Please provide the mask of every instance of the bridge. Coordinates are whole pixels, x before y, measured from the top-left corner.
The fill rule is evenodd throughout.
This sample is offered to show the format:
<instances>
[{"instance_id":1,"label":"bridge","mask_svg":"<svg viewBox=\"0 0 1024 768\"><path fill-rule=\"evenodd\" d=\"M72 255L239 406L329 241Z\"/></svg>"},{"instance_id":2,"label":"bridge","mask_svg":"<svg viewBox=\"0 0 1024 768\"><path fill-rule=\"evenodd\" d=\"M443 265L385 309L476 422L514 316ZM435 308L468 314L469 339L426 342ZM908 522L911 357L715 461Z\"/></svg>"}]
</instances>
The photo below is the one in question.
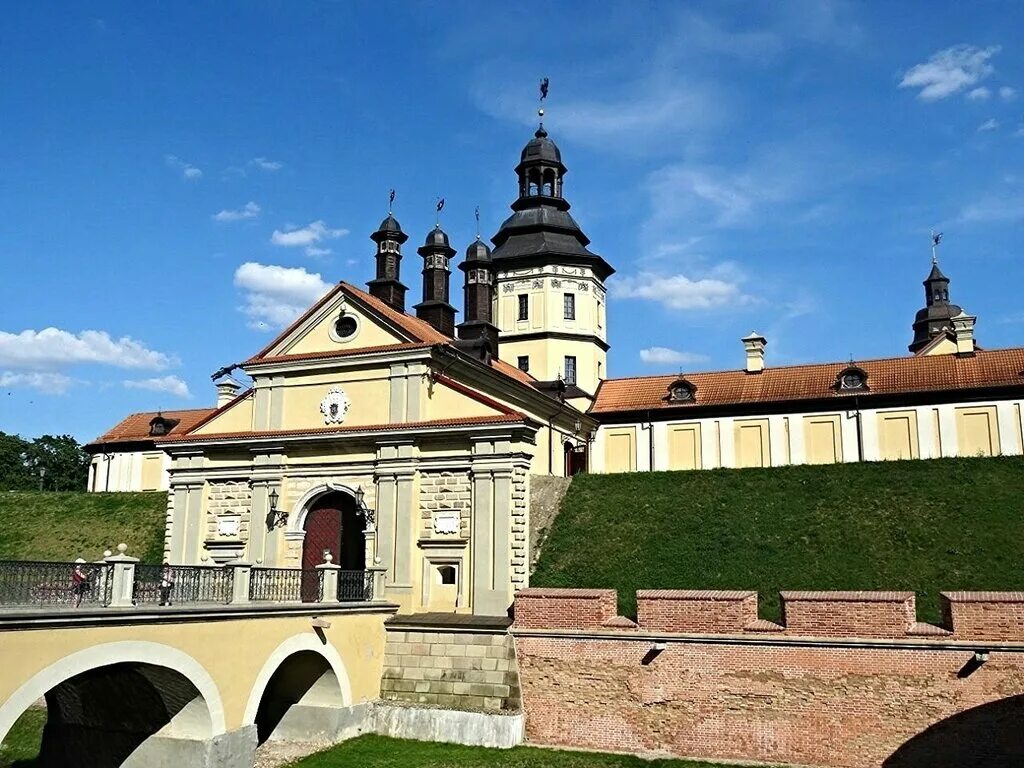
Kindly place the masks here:
<instances>
[{"instance_id":1,"label":"bridge","mask_svg":"<svg viewBox=\"0 0 1024 768\"><path fill-rule=\"evenodd\" d=\"M237 562L226 567L142 566L122 548L99 563L0 563L0 742L25 710L44 699L48 712L40 758L44 766L214 766L250 768L256 746L269 738L336 740L361 728L369 703L379 698L385 645L385 622L398 608L379 599L381 572L344 572L329 562L313 570L260 568Z\"/></svg>"}]
</instances>

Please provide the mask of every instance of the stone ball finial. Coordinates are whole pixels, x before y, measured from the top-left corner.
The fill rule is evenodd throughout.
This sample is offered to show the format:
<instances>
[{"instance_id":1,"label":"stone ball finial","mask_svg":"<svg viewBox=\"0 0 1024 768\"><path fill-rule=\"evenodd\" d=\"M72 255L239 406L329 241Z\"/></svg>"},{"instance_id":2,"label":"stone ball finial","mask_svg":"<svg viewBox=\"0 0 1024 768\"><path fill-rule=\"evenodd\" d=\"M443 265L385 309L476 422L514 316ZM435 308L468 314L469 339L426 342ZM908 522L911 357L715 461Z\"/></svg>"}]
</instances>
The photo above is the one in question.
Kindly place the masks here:
<instances>
[{"instance_id":1,"label":"stone ball finial","mask_svg":"<svg viewBox=\"0 0 1024 768\"><path fill-rule=\"evenodd\" d=\"M79 557L74 562L77 564L85 564L86 562L83 558Z\"/></svg>"},{"instance_id":2,"label":"stone ball finial","mask_svg":"<svg viewBox=\"0 0 1024 768\"><path fill-rule=\"evenodd\" d=\"M103 553L103 558L107 558L111 557L113 553L110 549L106 549Z\"/></svg>"},{"instance_id":3,"label":"stone ball finial","mask_svg":"<svg viewBox=\"0 0 1024 768\"><path fill-rule=\"evenodd\" d=\"M333 555L328 551L324 553L324 559L325 563L330 564L333 560Z\"/></svg>"},{"instance_id":4,"label":"stone ball finial","mask_svg":"<svg viewBox=\"0 0 1024 768\"><path fill-rule=\"evenodd\" d=\"M123 542L117 545L117 550L119 554L124 555L128 548L128 545Z\"/></svg>"}]
</instances>

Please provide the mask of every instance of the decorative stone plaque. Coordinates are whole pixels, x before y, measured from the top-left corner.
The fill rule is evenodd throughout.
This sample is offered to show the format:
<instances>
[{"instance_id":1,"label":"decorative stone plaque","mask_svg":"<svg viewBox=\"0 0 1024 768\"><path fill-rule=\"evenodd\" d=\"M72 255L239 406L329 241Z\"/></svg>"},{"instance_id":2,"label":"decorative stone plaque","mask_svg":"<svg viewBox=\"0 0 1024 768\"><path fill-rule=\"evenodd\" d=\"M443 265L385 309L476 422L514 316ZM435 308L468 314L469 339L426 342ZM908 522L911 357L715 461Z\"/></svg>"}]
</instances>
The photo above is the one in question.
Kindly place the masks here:
<instances>
[{"instance_id":1,"label":"decorative stone plaque","mask_svg":"<svg viewBox=\"0 0 1024 768\"><path fill-rule=\"evenodd\" d=\"M324 417L325 424L329 425L343 423L351 404L349 398L340 386L336 386L331 388L321 402L320 409Z\"/></svg>"},{"instance_id":2,"label":"decorative stone plaque","mask_svg":"<svg viewBox=\"0 0 1024 768\"><path fill-rule=\"evenodd\" d=\"M458 535L460 526L459 514L455 511L440 511L435 513L433 520L434 533L438 535Z\"/></svg>"}]
</instances>

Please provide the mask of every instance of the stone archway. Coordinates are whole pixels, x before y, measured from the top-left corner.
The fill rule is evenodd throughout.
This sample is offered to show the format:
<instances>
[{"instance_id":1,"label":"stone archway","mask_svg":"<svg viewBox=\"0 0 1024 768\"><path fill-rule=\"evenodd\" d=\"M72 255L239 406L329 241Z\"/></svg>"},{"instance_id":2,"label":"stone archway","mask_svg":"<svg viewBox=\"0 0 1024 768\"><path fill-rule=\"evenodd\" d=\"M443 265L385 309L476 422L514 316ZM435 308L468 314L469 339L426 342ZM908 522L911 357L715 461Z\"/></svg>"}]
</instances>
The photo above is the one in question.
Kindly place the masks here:
<instances>
[{"instance_id":1,"label":"stone archway","mask_svg":"<svg viewBox=\"0 0 1024 768\"><path fill-rule=\"evenodd\" d=\"M225 735L224 709L216 685L199 663L179 650L156 643L126 641L101 645L75 653L47 667L19 688L0 708L0 740L23 711L40 698L46 699L48 713L38 765L99 768L149 765L169 755L179 755L197 766L208 766L217 743L235 739ZM223 765L241 765L254 746L242 732L231 750L242 761Z\"/></svg>"},{"instance_id":2,"label":"stone archway","mask_svg":"<svg viewBox=\"0 0 1024 768\"><path fill-rule=\"evenodd\" d=\"M256 679L248 701L243 721L247 725L255 725L259 744L271 739L306 741L330 741L337 738L340 717L352 701L350 682L342 659L333 646L311 634L295 635L280 645L270 656Z\"/></svg>"}]
</instances>

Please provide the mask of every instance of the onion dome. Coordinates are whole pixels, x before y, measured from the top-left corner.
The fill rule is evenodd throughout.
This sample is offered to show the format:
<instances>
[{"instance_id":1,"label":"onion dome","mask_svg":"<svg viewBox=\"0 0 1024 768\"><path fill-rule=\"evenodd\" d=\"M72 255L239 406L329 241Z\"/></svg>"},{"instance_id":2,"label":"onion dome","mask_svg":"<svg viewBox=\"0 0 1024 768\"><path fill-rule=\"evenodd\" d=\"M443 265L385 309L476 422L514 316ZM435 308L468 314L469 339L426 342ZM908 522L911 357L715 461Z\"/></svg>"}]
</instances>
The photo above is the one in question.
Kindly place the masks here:
<instances>
[{"instance_id":1,"label":"onion dome","mask_svg":"<svg viewBox=\"0 0 1024 768\"><path fill-rule=\"evenodd\" d=\"M424 247L433 247L450 248L449 241L447 234L441 229L439 225L436 225L435 228L428 233L425 240Z\"/></svg>"}]
</instances>

